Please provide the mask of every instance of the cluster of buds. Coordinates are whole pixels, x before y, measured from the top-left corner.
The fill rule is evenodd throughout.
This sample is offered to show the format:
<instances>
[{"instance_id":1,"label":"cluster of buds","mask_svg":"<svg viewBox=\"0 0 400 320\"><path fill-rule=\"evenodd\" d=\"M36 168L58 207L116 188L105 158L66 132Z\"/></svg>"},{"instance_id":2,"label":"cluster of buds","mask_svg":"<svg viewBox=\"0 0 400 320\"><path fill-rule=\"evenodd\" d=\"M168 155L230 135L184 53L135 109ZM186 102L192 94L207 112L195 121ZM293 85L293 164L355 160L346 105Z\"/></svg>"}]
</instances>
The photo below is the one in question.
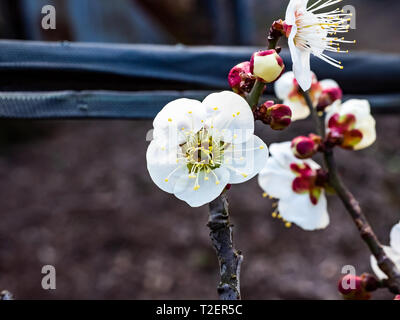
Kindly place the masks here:
<instances>
[{"instance_id":1,"label":"cluster of buds","mask_svg":"<svg viewBox=\"0 0 400 320\"><path fill-rule=\"evenodd\" d=\"M342 295L344 299L349 300L369 300L371 297L371 292L376 291L380 287L380 283L378 279L374 276L370 274L364 274L360 276L350 275L350 274L341 278L338 284L338 290Z\"/></svg>"},{"instance_id":2,"label":"cluster of buds","mask_svg":"<svg viewBox=\"0 0 400 320\"><path fill-rule=\"evenodd\" d=\"M234 92L242 96L250 92L254 85L256 80L256 78L252 73L250 69L250 61L246 61L239 64L232 68L228 76L228 81L230 86Z\"/></svg>"},{"instance_id":3,"label":"cluster of buds","mask_svg":"<svg viewBox=\"0 0 400 320\"><path fill-rule=\"evenodd\" d=\"M299 136L292 140L292 142L291 146L293 154L299 159L305 159L312 158L318 151L320 147L322 142L322 138L319 136L314 134L310 134L308 137L304 136Z\"/></svg>"},{"instance_id":4,"label":"cluster of buds","mask_svg":"<svg viewBox=\"0 0 400 320\"><path fill-rule=\"evenodd\" d=\"M268 125L274 130L283 130L287 128L291 124L291 120L292 114L290 107L282 104L276 104L272 101L268 101L255 109L254 114L255 120L259 120Z\"/></svg>"}]
</instances>

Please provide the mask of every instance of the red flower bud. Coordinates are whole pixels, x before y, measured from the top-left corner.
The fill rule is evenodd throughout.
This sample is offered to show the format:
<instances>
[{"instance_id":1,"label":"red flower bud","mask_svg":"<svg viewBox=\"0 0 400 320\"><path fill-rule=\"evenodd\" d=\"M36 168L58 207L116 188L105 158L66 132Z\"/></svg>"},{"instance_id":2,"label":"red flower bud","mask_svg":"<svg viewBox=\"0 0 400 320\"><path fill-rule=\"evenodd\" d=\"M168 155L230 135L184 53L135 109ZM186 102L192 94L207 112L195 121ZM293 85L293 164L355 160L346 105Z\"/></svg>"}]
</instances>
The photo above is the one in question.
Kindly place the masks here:
<instances>
[{"instance_id":1,"label":"red flower bud","mask_svg":"<svg viewBox=\"0 0 400 320\"><path fill-rule=\"evenodd\" d=\"M340 279L338 284L338 288L339 292L343 295L344 299L349 300L368 300L371 298L371 294L366 288L365 276L356 276L349 274Z\"/></svg>"},{"instance_id":2,"label":"red flower bud","mask_svg":"<svg viewBox=\"0 0 400 320\"><path fill-rule=\"evenodd\" d=\"M233 68L231 70L228 76L228 81L230 86L234 92L238 94L243 95L250 92L256 80L252 74L250 70L250 62L246 61L239 64Z\"/></svg>"},{"instance_id":3,"label":"red flower bud","mask_svg":"<svg viewBox=\"0 0 400 320\"><path fill-rule=\"evenodd\" d=\"M300 136L293 139L291 147L294 154L297 158L302 159L307 159L312 157L318 150L319 144L315 142L320 143L322 139L319 137L315 135L314 135L310 137Z\"/></svg>"},{"instance_id":4,"label":"red flower bud","mask_svg":"<svg viewBox=\"0 0 400 320\"><path fill-rule=\"evenodd\" d=\"M260 79L262 81L266 83L270 83L276 81L283 73L285 69L285 64L284 66L283 60L274 49L271 50L261 51L254 53L251 59L250 64L250 69L253 75Z\"/></svg>"},{"instance_id":5,"label":"red flower bud","mask_svg":"<svg viewBox=\"0 0 400 320\"><path fill-rule=\"evenodd\" d=\"M270 125L273 130L283 130L287 128L291 123L292 112L289 106L280 104L276 104L272 101L268 101L254 111L256 121L257 120L261 120L264 123Z\"/></svg>"},{"instance_id":6,"label":"red flower bud","mask_svg":"<svg viewBox=\"0 0 400 320\"><path fill-rule=\"evenodd\" d=\"M396 295L398 296L395 296L394 300L400 300L400 295Z\"/></svg>"},{"instance_id":7,"label":"red flower bud","mask_svg":"<svg viewBox=\"0 0 400 320\"><path fill-rule=\"evenodd\" d=\"M336 88L332 88L324 89L321 94L318 104L317 109L319 111L324 111L328 106L332 105L335 101L340 100L342 99L343 95L341 88L337 87Z\"/></svg>"}]
</instances>

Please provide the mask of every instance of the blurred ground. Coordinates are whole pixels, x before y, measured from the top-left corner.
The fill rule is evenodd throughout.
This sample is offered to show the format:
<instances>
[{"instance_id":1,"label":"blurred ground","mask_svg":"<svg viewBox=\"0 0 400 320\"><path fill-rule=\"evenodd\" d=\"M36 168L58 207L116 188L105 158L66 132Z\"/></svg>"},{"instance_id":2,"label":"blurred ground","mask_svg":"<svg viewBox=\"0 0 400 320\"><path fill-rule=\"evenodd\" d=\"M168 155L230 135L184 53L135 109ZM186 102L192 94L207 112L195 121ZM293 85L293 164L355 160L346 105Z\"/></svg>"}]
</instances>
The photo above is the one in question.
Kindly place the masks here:
<instances>
[{"instance_id":1,"label":"blurred ground","mask_svg":"<svg viewBox=\"0 0 400 320\"><path fill-rule=\"evenodd\" d=\"M2 123L0 163L0 191L2 198L0 233L0 287L12 291L17 298L30 299L87 299L215 299L218 275L216 259L208 237L207 220L207 208L191 209L184 203L158 189L151 181L146 171L145 156L147 145L145 138L147 130L151 128L151 122L91 121L64 121L60 122L8 122L9 128ZM243 251L245 258L242 271L242 291L244 299L332 299L339 298L335 287L343 265L353 264L359 273L370 271L368 250L359 237L350 219L339 201L334 198L330 200L331 225L326 231L306 232L294 227L286 229L280 221L271 218L271 201L262 198L258 183L254 180L248 183L233 187L230 194L232 219L235 226L236 247ZM400 219L400 138L400 116L378 116L378 141L373 147L361 152L339 152L342 173L361 203L382 241L387 243L390 229ZM258 134L268 142L285 140L310 131L310 122L303 121L294 124L291 129L283 133L277 133L263 127L258 127ZM57 290L49 292L41 289L41 267L46 264L53 264L57 270ZM383 291L375 298L392 298Z\"/></svg>"}]
</instances>

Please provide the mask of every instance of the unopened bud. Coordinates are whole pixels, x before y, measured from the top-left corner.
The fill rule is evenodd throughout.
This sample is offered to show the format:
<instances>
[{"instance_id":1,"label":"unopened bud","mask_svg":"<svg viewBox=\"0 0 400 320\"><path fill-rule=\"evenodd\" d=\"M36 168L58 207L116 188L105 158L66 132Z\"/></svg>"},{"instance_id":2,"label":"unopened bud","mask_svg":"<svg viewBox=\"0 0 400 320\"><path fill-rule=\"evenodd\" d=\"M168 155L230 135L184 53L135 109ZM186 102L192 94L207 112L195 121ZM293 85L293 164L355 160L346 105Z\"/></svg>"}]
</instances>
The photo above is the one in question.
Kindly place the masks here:
<instances>
[{"instance_id":1,"label":"unopened bud","mask_svg":"<svg viewBox=\"0 0 400 320\"><path fill-rule=\"evenodd\" d=\"M291 123L292 112L289 106L281 104L276 104L272 101L268 101L254 111L256 121L257 120L261 120L264 123L270 125L273 130L283 130L287 128Z\"/></svg>"},{"instance_id":2,"label":"unopened bud","mask_svg":"<svg viewBox=\"0 0 400 320\"><path fill-rule=\"evenodd\" d=\"M398 296L395 296L394 300L399 300L400 302L400 295L396 295Z\"/></svg>"},{"instance_id":3,"label":"unopened bud","mask_svg":"<svg viewBox=\"0 0 400 320\"><path fill-rule=\"evenodd\" d=\"M285 66L282 59L275 50L271 50L261 51L254 53L251 59L250 64L250 69L253 75L257 77L262 81L266 83L270 83L275 81L281 76L285 69Z\"/></svg>"},{"instance_id":4,"label":"unopened bud","mask_svg":"<svg viewBox=\"0 0 400 320\"><path fill-rule=\"evenodd\" d=\"M360 277L361 276L356 276L349 274L340 279L338 284L338 288L339 292L343 295L344 299L349 300L369 300L371 297L371 293L367 290L364 275Z\"/></svg>"},{"instance_id":5,"label":"unopened bud","mask_svg":"<svg viewBox=\"0 0 400 320\"><path fill-rule=\"evenodd\" d=\"M298 158L301 159L306 159L310 158L314 155L315 155L318 150L319 144L322 140L319 136L313 135L308 137L302 136L296 137L298 138L293 139L291 147L294 155Z\"/></svg>"},{"instance_id":6,"label":"unopened bud","mask_svg":"<svg viewBox=\"0 0 400 320\"><path fill-rule=\"evenodd\" d=\"M322 92L319 98L317 109L319 111L324 111L328 106L332 105L335 101L340 100L342 99L343 95L343 93L341 89L337 83L333 80L322 80L324 81L320 81L321 89L322 87Z\"/></svg>"},{"instance_id":7,"label":"unopened bud","mask_svg":"<svg viewBox=\"0 0 400 320\"><path fill-rule=\"evenodd\" d=\"M246 93L250 92L256 80L252 74L250 70L250 62L246 61L239 64L232 68L228 76L228 81L230 86L235 93L242 95Z\"/></svg>"}]
</instances>

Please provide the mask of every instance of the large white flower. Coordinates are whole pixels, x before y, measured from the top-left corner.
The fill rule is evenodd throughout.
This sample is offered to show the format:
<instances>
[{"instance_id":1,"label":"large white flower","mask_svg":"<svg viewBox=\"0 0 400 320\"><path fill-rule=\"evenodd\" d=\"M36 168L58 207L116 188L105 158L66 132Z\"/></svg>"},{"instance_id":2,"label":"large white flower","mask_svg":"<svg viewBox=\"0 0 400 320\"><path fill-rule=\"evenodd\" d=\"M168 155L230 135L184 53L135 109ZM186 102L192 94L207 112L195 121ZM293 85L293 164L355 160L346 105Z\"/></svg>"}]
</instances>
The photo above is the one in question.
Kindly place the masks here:
<instances>
[{"instance_id":1,"label":"large white flower","mask_svg":"<svg viewBox=\"0 0 400 320\"><path fill-rule=\"evenodd\" d=\"M301 91L298 83L293 72L286 72L275 82L274 87L276 96L283 101L283 104L289 106L292 112L292 121L301 120L307 118L310 114L310 110ZM322 89L319 83L315 74L311 71L312 77L312 84L309 92L312 100L315 106L317 105Z\"/></svg>"},{"instance_id":2,"label":"large white flower","mask_svg":"<svg viewBox=\"0 0 400 320\"><path fill-rule=\"evenodd\" d=\"M184 201L193 207L201 206L212 201L217 198L228 184L236 184L244 182L254 177L263 168L268 157L268 150L263 141L254 135L254 116L246 100L233 92L225 92L210 94L203 102L187 99L178 99L166 105L155 118L153 135L154 139L148 147L147 156L147 167L151 177L158 187Z\"/></svg>"},{"instance_id":3,"label":"large white flower","mask_svg":"<svg viewBox=\"0 0 400 320\"><path fill-rule=\"evenodd\" d=\"M395 264L400 271L400 223L394 226L391 231L390 236L390 246L384 246L384 250L386 254ZM378 277L380 279L386 279L388 278L384 272L379 268L376 258L373 256L371 256L371 266L374 272Z\"/></svg>"},{"instance_id":4,"label":"large white flower","mask_svg":"<svg viewBox=\"0 0 400 320\"><path fill-rule=\"evenodd\" d=\"M342 104L341 101L336 101L333 105L329 107L326 117L326 128L328 136L334 139L340 138L341 142L341 146L344 148L358 150L366 148L373 144L376 139L376 122L371 113L370 103L366 100L351 99Z\"/></svg>"},{"instance_id":5,"label":"large white flower","mask_svg":"<svg viewBox=\"0 0 400 320\"><path fill-rule=\"evenodd\" d=\"M311 5L307 9L308 0L291 0L286 11L285 24L286 33L292 58L293 66L293 70L301 88L305 91L311 88L312 76L310 68L310 55L312 54L330 64L334 66L342 69L341 63L325 54L324 51L339 52L344 52L339 48L340 43L354 43L354 41L347 41L337 35L337 33L344 33L349 31L349 14L345 14L339 9L332 10L322 13L319 11L337 3L342 0L320 0Z\"/></svg>"},{"instance_id":6,"label":"large white flower","mask_svg":"<svg viewBox=\"0 0 400 320\"><path fill-rule=\"evenodd\" d=\"M285 142L270 145L271 157L267 160L265 168L260 172L258 180L261 188L273 198L279 199L278 209L283 219L296 224L305 230L314 230L326 228L329 223L329 216L327 210L327 200L323 188L318 185L318 175L317 170L321 168L317 163L312 160L300 160L295 157L291 149L291 142Z\"/></svg>"}]
</instances>

